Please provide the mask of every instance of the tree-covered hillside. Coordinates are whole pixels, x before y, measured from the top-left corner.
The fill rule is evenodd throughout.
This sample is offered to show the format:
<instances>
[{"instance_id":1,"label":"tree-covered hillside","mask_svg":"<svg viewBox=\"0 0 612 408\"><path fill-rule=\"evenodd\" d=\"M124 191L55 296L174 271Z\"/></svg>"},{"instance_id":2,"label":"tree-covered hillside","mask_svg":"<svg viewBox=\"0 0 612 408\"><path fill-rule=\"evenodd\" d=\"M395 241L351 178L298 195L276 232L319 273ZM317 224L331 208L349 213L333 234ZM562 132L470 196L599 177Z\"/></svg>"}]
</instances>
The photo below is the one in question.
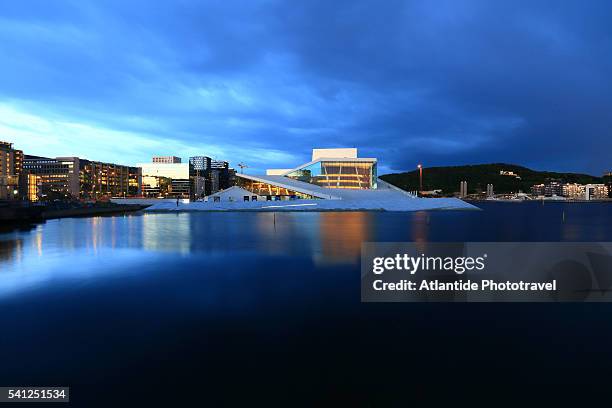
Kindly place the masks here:
<instances>
[{"instance_id":1,"label":"tree-covered hillside","mask_svg":"<svg viewBox=\"0 0 612 408\"><path fill-rule=\"evenodd\" d=\"M423 168L423 190L441 189L446 196L459 191L460 181L468 181L468 193L474 193L478 191L486 191L487 184L493 184L495 193L515 193L521 191L529 193L531 186L553 180L560 180L567 183L578 183L583 184L603 182L603 178L584 174L535 171L524 167L510 164L496 163L488 164ZM379 178L403 189L410 191L419 190L419 176L418 169L410 172L387 174ZM500 171L513 172L520 176L520 180L511 176L500 175Z\"/></svg>"}]
</instances>

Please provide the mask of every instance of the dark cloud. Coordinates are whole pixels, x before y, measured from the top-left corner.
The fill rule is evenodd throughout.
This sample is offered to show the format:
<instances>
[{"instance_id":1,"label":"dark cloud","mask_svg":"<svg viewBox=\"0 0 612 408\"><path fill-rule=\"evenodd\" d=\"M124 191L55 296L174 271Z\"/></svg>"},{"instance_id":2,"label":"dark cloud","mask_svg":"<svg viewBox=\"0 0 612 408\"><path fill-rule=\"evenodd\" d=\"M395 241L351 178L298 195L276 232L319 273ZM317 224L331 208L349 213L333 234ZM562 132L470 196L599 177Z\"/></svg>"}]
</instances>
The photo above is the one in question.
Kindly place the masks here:
<instances>
[{"instance_id":1,"label":"dark cloud","mask_svg":"<svg viewBox=\"0 0 612 408\"><path fill-rule=\"evenodd\" d=\"M608 152L612 147L612 85L609 77L612 72L612 5L606 1L577 2L528 1L354 1L256 2L210 1L127 2L119 1L11 2L0 11L0 52L4 57L0 72L0 102L33 115L54 116L100 128L125 131L152 138L175 140L182 146L201 146L233 154L233 161L249 159L251 167L288 166L306 158L311 147L358 146L364 155L379 157L387 170L413 169L417 162L433 165L507 161L543 169L584 171L598 174L612 166ZM250 148L277 152L268 157L247 156Z\"/></svg>"}]
</instances>

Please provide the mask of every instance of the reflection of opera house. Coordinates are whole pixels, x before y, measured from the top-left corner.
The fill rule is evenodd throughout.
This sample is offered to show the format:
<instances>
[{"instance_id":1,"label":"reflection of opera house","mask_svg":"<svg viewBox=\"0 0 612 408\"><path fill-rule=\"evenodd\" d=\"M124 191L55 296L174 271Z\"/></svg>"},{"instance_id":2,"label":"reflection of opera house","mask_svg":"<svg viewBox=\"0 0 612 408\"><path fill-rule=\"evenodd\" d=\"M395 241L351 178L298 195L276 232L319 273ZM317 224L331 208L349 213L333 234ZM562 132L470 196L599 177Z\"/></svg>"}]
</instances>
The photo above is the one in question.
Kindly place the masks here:
<instances>
[{"instance_id":1,"label":"reflection of opera house","mask_svg":"<svg viewBox=\"0 0 612 408\"><path fill-rule=\"evenodd\" d=\"M377 160L373 158L358 158L356 149L350 149L314 149L310 162L292 169L268 169L265 175L236 174L236 185L207 197L204 201L184 203L179 206L166 202L155 203L149 210L155 211L173 210L215 211L232 210L258 210L327 211L360 210L412 211L432 209L476 209L471 205L454 198L427 199L419 198L377 178Z\"/></svg>"}]
</instances>

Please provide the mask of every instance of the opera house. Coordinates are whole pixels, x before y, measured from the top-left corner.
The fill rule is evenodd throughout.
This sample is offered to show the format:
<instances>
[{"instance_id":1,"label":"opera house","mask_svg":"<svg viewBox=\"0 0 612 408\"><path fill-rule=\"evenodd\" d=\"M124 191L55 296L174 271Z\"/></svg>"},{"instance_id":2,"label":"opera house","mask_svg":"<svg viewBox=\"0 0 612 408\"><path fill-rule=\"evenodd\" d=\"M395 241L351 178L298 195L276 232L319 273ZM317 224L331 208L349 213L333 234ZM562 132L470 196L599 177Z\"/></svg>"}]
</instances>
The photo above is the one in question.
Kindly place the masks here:
<instances>
[{"instance_id":1,"label":"opera house","mask_svg":"<svg viewBox=\"0 0 612 408\"><path fill-rule=\"evenodd\" d=\"M276 199L342 199L342 194L337 190L368 190L377 189L378 185L377 170L377 160L373 158L357 158L357 149L352 148L348 149L313 149L312 156L312 161L291 169L268 169L265 176L259 176L244 174L237 174L237 186L267 200Z\"/></svg>"},{"instance_id":2,"label":"opera house","mask_svg":"<svg viewBox=\"0 0 612 408\"><path fill-rule=\"evenodd\" d=\"M182 203L178 206L167 202L159 202L150 207L151 211L177 210L202 211L244 210L276 211L280 210L303 211L354 211L359 210L378 211L412 211L434 209L475 209L477 208L461 200L453 198L419 198L378 178L377 171L377 158L359 158L355 147L340 149L313 149L311 162L289 169L268 169L265 175L237 174L235 186L211 195L198 202Z\"/></svg>"}]
</instances>

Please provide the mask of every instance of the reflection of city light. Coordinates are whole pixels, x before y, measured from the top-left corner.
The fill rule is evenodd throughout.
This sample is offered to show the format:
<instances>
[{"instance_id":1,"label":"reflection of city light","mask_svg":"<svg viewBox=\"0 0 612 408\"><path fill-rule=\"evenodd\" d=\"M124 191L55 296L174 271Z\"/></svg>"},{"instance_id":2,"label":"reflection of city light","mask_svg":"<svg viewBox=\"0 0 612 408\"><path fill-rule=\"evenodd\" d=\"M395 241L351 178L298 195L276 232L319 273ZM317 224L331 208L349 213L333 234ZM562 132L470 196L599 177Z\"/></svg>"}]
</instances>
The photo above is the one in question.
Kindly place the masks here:
<instances>
[{"instance_id":1,"label":"reflection of city light","mask_svg":"<svg viewBox=\"0 0 612 408\"><path fill-rule=\"evenodd\" d=\"M169 217L164 214L146 214L142 218L142 235L143 249L157 251L176 251L185 254L189 252L192 240L191 233L191 215L178 213L172 217Z\"/></svg>"},{"instance_id":2,"label":"reflection of city light","mask_svg":"<svg viewBox=\"0 0 612 408\"><path fill-rule=\"evenodd\" d=\"M319 218L319 241L321 245L321 257L318 261L325 263L343 262L355 262L359 259L361 248L361 244L370 240L371 234L371 225L372 215L364 212L345 212L347 213L322 212Z\"/></svg>"},{"instance_id":3,"label":"reflection of city light","mask_svg":"<svg viewBox=\"0 0 612 408\"><path fill-rule=\"evenodd\" d=\"M37 232L35 241L37 252L39 257L41 257L43 253L43 236L41 231Z\"/></svg>"},{"instance_id":4,"label":"reflection of city light","mask_svg":"<svg viewBox=\"0 0 612 408\"><path fill-rule=\"evenodd\" d=\"M9 261L14 259L18 262L21 262L22 258L22 243L23 243L21 239L15 239L17 240L0 241L0 264L4 261Z\"/></svg>"},{"instance_id":5,"label":"reflection of city light","mask_svg":"<svg viewBox=\"0 0 612 408\"><path fill-rule=\"evenodd\" d=\"M423 248L419 244L427 243L428 239L429 225L428 227L429 220L429 216L426 212L422 211L417 211L412 216L412 220L411 224L412 228L412 240L416 243L416 247L421 250Z\"/></svg>"}]
</instances>

